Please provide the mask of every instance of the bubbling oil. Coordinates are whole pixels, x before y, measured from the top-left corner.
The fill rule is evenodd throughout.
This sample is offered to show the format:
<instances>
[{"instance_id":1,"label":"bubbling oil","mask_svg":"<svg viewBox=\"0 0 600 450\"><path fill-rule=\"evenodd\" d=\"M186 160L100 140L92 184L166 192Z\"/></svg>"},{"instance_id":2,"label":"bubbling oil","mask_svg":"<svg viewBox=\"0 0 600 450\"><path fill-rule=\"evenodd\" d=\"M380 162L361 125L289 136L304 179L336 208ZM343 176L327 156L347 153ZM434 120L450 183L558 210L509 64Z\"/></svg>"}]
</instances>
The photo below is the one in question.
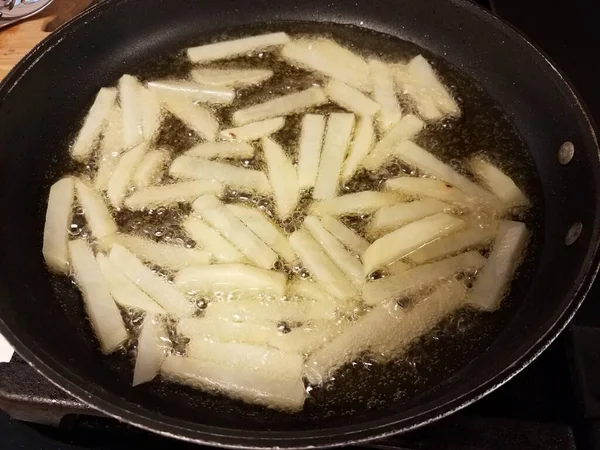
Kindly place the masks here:
<instances>
[{"instance_id":1,"label":"bubbling oil","mask_svg":"<svg viewBox=\"0 0 600 450\"><path fill-rule=\"evenodd\" d=\"M449 118L427 126L415 141L468 177L464 164L467 157L482 153L515 180L531 199L534 207L521 217L533 232L526 258L515 278L511 294L495 314L486 314L464 309L443 320L433 331L413 342L401 358L385 362L372 355L348 364L323 386L307 386L309 397L302 413L285 415L157 380L149 384L168 410L170 404L185 404L192 418L194 408L210 409L217 417L233 414L234 418L262 422L271 416L275 428L324 421L343 423L345 417L408 402L463 367L488 345L514 314L519 294L524 288L538 257L537 232L540 228L541 204L540 191L532 159L514 126L495 101L473 80L467 77L446 62L411 43L389 36L350 26L285 23L246 27L187 44L194 45L272 31L286 31L294 37L319 36L333 39L364 57L375 57L391 62L405 62L418 54L423 54L433 66L459 103L462 114L459 118ZM289 66L272 53L266 52L206 66L213 68L269 68L276 74L262 85L240 90L232 105L213 109L221 124L229 125L234 111L292 92L325 82L320 75ZM195 245L180 226L191 211L188 204L175 207L115 212L120 231L144 236L157 242L173 243L191 248ZM222 200L227 203L241 203L262 211L288 235L300 228L312 200L309 192L304 192L296 209L288 220L278 220L273 199L229 188ZM143 81L164 78L188 78L192 66L183 52L163 56L129 71ZM167 115L153 145L169 150L174 158L202 140L173 115ZM340 194L381 189L384 181L401 174L420 175L396 160L387 163L376 173L359 170L340 190ZM273 136L296 165L301 115L287 117L285 127ZM283 264L280 260L274 269L285 272L289 279L309 279L313 276L303 266ZM370 215L352 215L339 218L342 222L364 237ZM73 236L93 238L81 213L76 211L70 231ZM260 150L253 159L227 161L231 164L266 171L266 165ZM185 354L187 339L178 335L173 322L169 326L169 335L176 353ZM137 342L132 338L125 347L119 363L130 370ZM132 336L141 323L139 313L123 309L123 317ZM196 316L201 317L209 306L211 298L198 296ZM308 111L314 113L342 112L342 108L329 104ZM90 180L94 170L92 166L76 167L80 176ZM404 113L416 113L412 104L406 100L402 105ZM153 268L170 282L174 274ZM371 273L372 280L389 274L384 270ZM294 324L280 323L281 333L288 332ZM216 298L227 298L229 293L215 293ZM175 181L166 176L164 183Z\"/></svg>"}]
</instances>

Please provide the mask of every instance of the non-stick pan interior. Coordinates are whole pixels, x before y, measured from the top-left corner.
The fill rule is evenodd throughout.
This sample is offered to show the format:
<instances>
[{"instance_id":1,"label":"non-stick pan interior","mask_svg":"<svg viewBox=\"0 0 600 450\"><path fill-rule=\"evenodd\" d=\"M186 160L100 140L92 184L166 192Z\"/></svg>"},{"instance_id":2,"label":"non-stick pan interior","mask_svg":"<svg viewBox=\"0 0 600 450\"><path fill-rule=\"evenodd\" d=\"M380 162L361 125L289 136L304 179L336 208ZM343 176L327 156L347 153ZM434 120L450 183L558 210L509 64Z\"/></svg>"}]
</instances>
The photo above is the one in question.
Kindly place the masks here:
<instances>
[{"instance_id":1,"label":"non-stick pan interior","mask_svg":"<svg viewBox=\"0 0 600 450\"><path fill-rule=\"evenodd\" d=\"M542 338L554 326L558 329L575 309L571 301L592 261L597 239L598 156L596 142L581 108L558 75L534 49L474 7L439 1L322 2L262 1L247 3L231 0L217 2L148 0L143 2L109 1L53 37L8 78L0 93L0 197L3 210L0 226L0 317L18 347L43 371L78 395L111 413L147 426L196 438L208 438L194 431L213 433L214 442L241 442L214 435L264 437L266 429L277 430L269 438L302 437L308 440L343 430L350 433L347 438L364 437L362 430L378 428L386 432L389 422L398 422L397 428L413 425L459 405L470 391L483 392L493 379L500 381L543 347ZM424 342L434 361L420 373L412 375L407 364L393 368L406 371L406 376L394 378L384 392L396 392L402 378L421 392L416 396L406 392L391 401L366 405L369 395L351 399L355 407L332 406L333 415L326 410L292 417L245 406L184 388L157 383L132 389L121 357L101 357L90 335L76 291L62 280L49 278L40 254L44 209L48 189L60 170L66 142L97 89L113 83L123 73L139 69L141 64L232 27L292 20L340 23L365 27L412 41L444 59L461 72L476 80L502 107L530 149L532 177L531 190L544 208L543 231L538 237L537 267L519 278L502 327L497 331L499 320L481 321L484 338L475 337L447 356L443 347ZM557 150L566 139L575 143L574 161L564 167L557 162ZM347 381L347 390L370 390L375 373ZM583 233L572 246L565 246L566 231L576 222L583 223ZM351 33L346 36L368 44L368 36L337 29L336 33ZM265 445L266 441L253 441L252 445Z\"/></svg>"}]
</instances>

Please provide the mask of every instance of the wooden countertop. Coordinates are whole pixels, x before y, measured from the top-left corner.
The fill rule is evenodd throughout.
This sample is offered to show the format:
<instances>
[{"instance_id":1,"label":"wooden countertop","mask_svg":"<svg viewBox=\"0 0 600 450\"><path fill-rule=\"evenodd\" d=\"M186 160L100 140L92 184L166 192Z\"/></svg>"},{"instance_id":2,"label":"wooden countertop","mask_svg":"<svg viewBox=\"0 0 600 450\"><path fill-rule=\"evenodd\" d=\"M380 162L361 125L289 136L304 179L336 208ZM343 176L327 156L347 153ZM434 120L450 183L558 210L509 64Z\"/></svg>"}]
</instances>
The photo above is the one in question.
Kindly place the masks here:
<instances>
[{"instance_id":1,"label":"wooden countertop","mask_svg":"<svg viewBox=\"0 0 600 450\"><path fill-rule=\"evenodd\" d=\"M28 20L22 22L0 31L0 81L20 59L52 31L70 19L83 10L93 2L93 0L56 0L39 14Z\"/></svg>"}]
</instances>

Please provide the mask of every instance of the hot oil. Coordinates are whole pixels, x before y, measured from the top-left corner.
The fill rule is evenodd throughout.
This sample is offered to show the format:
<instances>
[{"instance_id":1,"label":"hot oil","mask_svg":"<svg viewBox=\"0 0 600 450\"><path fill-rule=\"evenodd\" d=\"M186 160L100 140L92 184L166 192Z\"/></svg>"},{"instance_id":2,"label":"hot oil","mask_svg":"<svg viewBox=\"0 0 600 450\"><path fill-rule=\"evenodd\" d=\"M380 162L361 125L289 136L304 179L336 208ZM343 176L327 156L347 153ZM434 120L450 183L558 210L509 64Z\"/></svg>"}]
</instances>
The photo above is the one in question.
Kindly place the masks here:
<instances>
[{"instance_id":1,"label":"hot oil","mask_svg":"<svg viewBox=\"0 0 600 450\"><path fill-rule=\"evenodd\" d=\"M500 310L492 314L484 314L465 309L447 318L433 331L412 344L402 357L392 362L382 363L371 355L347 365L327 385L309 388L310 396L302 413L286 415L218 396L214 396L183 386L155 381L145 387L167 409L193 418L196 409L210 410L219 420L269 422L274 428L309 427L314 423L343 424L346 416L413 403L425 391L449 378L485 350L511 319L519 305L519 295L525 291L539 255L540 222L542 203L534 166L526 147L509 119L481 87L445 62L413 44L388 36L349 26L305 24L272 24L256 27L245 27L188 44L193 45L273 31L283 30L295 36L317 35L332 38L362 55L403 62L420 53L429 60L458 100L462 113L460 119L447 119L428 126L416 141L467 176L463 162L467 157L482 153L512 177L531 199L534 207L521 217L533 231L529 249L514 281L511 293L504 301ZM320 76L288 66L271 53L264 53L207 66L208 67L270 68L277 74L262 85L241 90L232 105L214 111L225 126L231 126L230 119L235 110L324 82ZM175 242L189 247L193 244L180 227L181 221L191 212L188 206L135 212L119 212L116 219L121 230L145 236L158 242ZM239 202L262 210L289 234L299 228L310 204L310 193L304 193L299 206L289 221L279 222L272 199L229 189L224 202ZM186 78L193 67L187 60L184 51L155 59L131 72L144 80L167 78ZM202 140L174 116L167 116L155 145L167 148L175 157ZM341 193L380 189L384 180L404 173L418 175L396 161L391 161L375 174L361 170L341 189ZM283 129L273 136L296 163L301 116L289 116ZM344 223L363 236L369 215L341 217ZM229 162L244 167L265 170L265 163L259 150L253 160ZM278 267L292 278L311 276L302 268L282 265ZM185 341L170 326L171 338L177 345L177 353L185 352ZM333 104L311 110L317 114L342 111ZM77 222L76 232L86 233L85 224ZM411 102L403 102L404 112L411 112ZM82 168L88 179L93 171L89 168ZM184 413L173 406L186 405ZM201 302L200 315L206 304ZM130 354L136 342L131 342Z\"/></svg>"}]
</instances>

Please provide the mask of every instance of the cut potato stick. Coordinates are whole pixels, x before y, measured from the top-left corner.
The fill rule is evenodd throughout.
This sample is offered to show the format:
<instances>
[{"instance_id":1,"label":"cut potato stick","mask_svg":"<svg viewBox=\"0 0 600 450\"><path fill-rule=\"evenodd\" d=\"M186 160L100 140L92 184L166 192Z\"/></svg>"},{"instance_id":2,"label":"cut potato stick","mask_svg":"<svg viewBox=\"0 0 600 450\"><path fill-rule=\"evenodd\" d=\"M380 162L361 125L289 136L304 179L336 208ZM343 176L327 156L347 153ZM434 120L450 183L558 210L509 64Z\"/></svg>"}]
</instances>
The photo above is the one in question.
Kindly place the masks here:
<instances>
[{"instance_id":1,"label":"cut potato stick","mask_svg":"<svg viewBox=\"0 0 600 450\"><path fill-rule=\"evenodd\" d=\"M362 117L359 121L354 134L354 138L352 142L348 156L344 163L342 173L342 181L346 182L353 176L360 166L363 160L368 154L375 143L375 131L373 125L373 117Z\"/></svg>"},{"instance_id":2,"label":"cut potato stick","mask_svg":"<svg viewBox=\"0 0 600 450\"><path fill-rule=\"evenodd\" d=\"M195 309L193 304L181 293L165 279L162 278L147 267L132 253L119 244L115 243L112 247L109 256L109 261L128 278L135 283L138 287L152 298L167 311L179 317L187 317L192 315Z\"/></svg>"},{"instance_id":3,"label":"cut potato stick","mask_svg":"<svg viewBox=\"0 0 600 450\"><path fill-rule=\"evenodd\" d=\"M228 204L227 208L251 230L256 235L288 263L292 263L298 258L288 241L287 237L261 212L253 208L239 204Z\"/></svg>"},{"instance_id":4,"label":"cut potato stick","mask_svg":"<svg viewBox=\"0 0 600 450\"><path fill-rule=\"evenodd\" d=\"M383 207L389 206L398 203L400 199L397 194L386 192L366 191L348 194L338 197L313 203L309 210L311 214L339 216L344 215L358 215L369 214Z\"/></svg>"},{"instance_id":5,"label":"cut potato stick","mask_svg":"<svg viewBox=\"0 0 600 450\"><path fill-rule=\"evenodd\" d=\"M385 265L385 270L387 271L389 275L396 275L405 271L411 268L412 267L408 264L401 261L397 261L393 263L386 266Z\"/></svg>"},{"instance_id":6,"label":"cut potato stick","mask_svg":"<svg viewBox=\"0 0 600 450\"><path fill-rule=\"evenodd\" d=\"M503 202L505 210L515 207L525 207L531 205L528 199L521 189L515 184L513 180L492 164L480 157L475 157L470 160L470 169L481 182Z\"/></svg>"},{"instance_id":7,"label":"cut potato stick","mask_svg":"<svg viewBox=\"0 0 600 450\"><path fill-rule=\"evenodd\" d=\"M189 99L175 94L163 94L159 96L161 101L169 111L175 115L191 129L197 133L203 138L208 141L214 141L219 128L219 124L217 120L209 109L203 106L195 104Z\"/></svg>"},{"instance_id":8,"label":"cut potato stick","mask_svg":"<svg viewBox=\"0 0 600 450\"><path fill-rule=\"evenodd\" d=\"M173 161L169 171L170 175L176 178L204 180L221 183L236 189L253 192L260 194L270 194L271 188L267 177L262 171L238 167L232 165L184 155L177 158Z\"/></svg>"},{"instance_id":9,"label":"cut potato stick","mask_svg":"<svg viewBox=\"0 0 600 450\"><path fill-rule=\"evenodd\" d=\"M373 92L374 100L380 105L380 110L377 117L381 131L386 131L390 129L400 121L402 114L400 105L396 96L394 77L387 65L380 61L373 59L369 61L371 77L373 84Z\"/></svg>"},{"instance_id":10,"label":"cut potato stick","mask_svg":"<svg viewBox=\"0 0 600 450\"><path fill-rule=\"evenodd\" d=\"M269 341L269 345L287 353L293 353L303 355L307 355L312 353L334 339L343 331L344 327L336 326L327 323L323 326L305 325L293 329L287 333L280 333L276 335Z\"/></svg>"},{"instance_id":11,"label":"cut potato stick","mask_svg":"<svg viewBox=\"0 0 600 450\"><path fill-rule=\"evenodd\" d=\"M268 176L272 189L278 214L282 220L286 220L294 210L299 200L300 192L298 185L296 171L292 163L285 153L282 147L270 138L263 138L261 143L264 155L266 160Z\"/></svg>"},{"instance_id":12,"label":"cut potato stick","mask_svg":"<svg viewBox=\"0 0 600 450\"><path fill-rule=\"evenodd\" d=\"M423 56L419 55L410 61L406 67L413 80L418 80L421 87L429 90L429 95L433 100L437 108L441 111L446 114L455 116L460 115L460 110L456 102L445 87L439 80L429 62Z\"/></svg>"},{"instance_id":13,"label":"cut potato stick","mask_svg":"<svg viewBox=\"0 0 600 450\"><path fill-rule=\"evenodd\" d=\"M43 246L42 251L46 264L51 271L57 273L68 274L69 270L69 251L68 247L69 237L69 229L71 224L74 199L75 194L74 187L75 186L73 178L69 177L65 177L54 184L50 190L47 207L43 238Z\"/></svg>"},{"instance_id":14,"label":"cut potato stick","mask_svg":"<svg viewBox=\"0 0 600 450\"><path fill-rule=\"evenodd\" d=\"M321 155L318 173L313 194L314 199L330 199L336 196L341 175L342 167L351 138L354 125L355 119L353 114L339 113L331 113L328 119L327 129Z\"/></svg>"},{"instance_id":15,"label":"cut potato stick","mask_svg":"<svg viewBox=\"0 0 600 450\"><path fill-rule=\"evenodd\" d=\"M318 243L319 242L325 251L338 267L341 269L354 285L360 288L364 282L364 278L362 265L359 259L346 250L340 241L339 241L325 229L317 217L313 216L307 216L304 221L304 226Z\"/></svg>"},{"instance_id":16,"label":"cut potato stick","mask_svg":"<svg viewBox=\"0 0 600 450\"><path fill-rule=\"evenodd\" d=\"M142 189L158 183L161 179L166 166L169 160L169 153L165 150L151 150L146 153L133 175L133 183L137 190Z\"/></svg>"},{"instance_id":17,"label":"cut potato stick","mask_svg":"<svg viewBox=\"0 0 600 450\"><path fill-rule=\"evenodd\" d=\"M159 305L116 268L103 253L97 253L96 260L105 281L116 303L126 308L132 308L153 313L162 314L167 312Z\"/></svg>"},{"instance_id":18,"label":"cut potato stick","mask_svg":"<svg viewBox=\"0 0 600 450\"><path fill-rule=\"evenodd\" d=\"M159 130L161 123L161 104L155 93L144 87L140 87L140 103L142 119L141 121L143 138L147 141L152 140L155 135Z\"/></svg>"},{"instance_id":19,"label":"cut potato stick","mask_svg":"<svg viewBox=\"0 0 600 450\"><path fill-rule=\"evenodd\" d=\"M102 239L117 232L117 226L103 198L89 186L80 180L75 180L75 186L78 200L84 212L85 217L94 237L98 239Z\"/></svg>"},{"instance_id":20,"label":"cut potato stick","mask_svg":"<svg viewBox=\"0 0 600 450\"><path fill-rule=\"evenodd\" d=\"M476 251L472 251L437 262L406 270L398 274L374 281L366 283L363 288L363 300L371 306L387 300L396 300L414 294L443 280L448 279L461 272L478 270L485 265L486 259Z\"/></svg>"},{"instance_id":21,"label":"cut potato stick","mask_svg":"<svg viewBox=\"0 0 600 450\"><path fill-rule=\"evenodd\" d=\"M265 345L278 335L279 331L276 324L271 322L245 322L239 323L226 320L215 320L204 318L184 318L179 320L177 327L179 333L190 338L213 341L228 342L237 342L241 343Z\"/></svg>"},{"instance_id":22,"label":"cut potato stick","mask_svg":"<svg viewBox=\"0 0 600 450\"><path fill-rule=\"evenodd\" d=\"M430 178L414 177L397 177L399 178L388 179L383 186L387 189L408 197L425 198L433 198L444 202L467 206L473 203L470 197L460 190L448 183L438 180Z\"/></svg>"},{"instance_id":23,"label":"cut potato stick","mask_svg":"<svg viewBox=\"0 0 600 450\"><path fill-rule=\"evenodd\" d=\"M191 75L193 80L200 84L212 86L219 86L237 88L242 88L259 84L267 80L273 76L273 71L268 69L196 69L191 71Z\"/></svg>"},{"instance_id":24,"label":"cut potato stick","mask_svg":"<svg viewBox=\"0 0 600 450\"><path fill-rule=\"evenodd\" d=\"M287 279L284 273L266 270L243 264L217 264L202 266L190 266L182 269L176 276L174 282L178 289L184 292L196 291L206 293L243 291L252 291L268 292L280 296L285 296Z\"/></svg>"},{"instance_id":25,"label":"cut potato stick","mask_svg":"<svg viewBox=\"0 0 600 450\"><path fill-rule=\"evenodd\" d=\"M407 257L413 263L419 265L434 260L443 258L466 250L470 250L483 247L492 242L497 233L498 223L495 221L489 224L477 224L469 226L467 229L454 233L449 236L437 240L420 248Z\"/></svg>"},{"instance_id":26,"label":"cut potato stick","mask_svg":"<svg viewBox=\"0 0 600 450\"><path fill-rule=\"evenodd\" d=\"M71 148L71 155L76 159L81 161L91 156L94 148L94 144L102 131L106 121L109 117L115 103L117 92L115 88L102 88L98 93L92 106L89 111L79 132Z\"/></svg>"},{"instance_id":27,"label":"cut potato stick","mask_svg":"<svg viewBox=\"0 0 600 450\"><path fill-rule=\"evenodd\" d=\"M327 292L320 283L308 280L301 279L297 279L289 284L289 294L302 298L318 302L324 303L339 302L329 294Z\"/></svg>"},{"instance_id":28,"label":"cut potato stick","mask_svg":"<svg viewBox=\"0 0 600 450\"><path fill-rule=\"evenodd\" d=\"M497 235L492 252L488 257L488 261L479 274L468 297L468 303L477 308L487 311L492 311L498 308L509 287L511 281L527 246L528 232L524 223L511 221L502 221L499 225Z\"/></svg>"},{"instance_id":29,"label":"cut potato stick","mask_svg":"<svg viewBox=\"0 0 600 450\"><path fill-rule=\"evenodd\" d=\"M298 113L307 109L327 103L327 97L324 92L320 87L312 87L305 90L275 98L266 102L249 107L245 109L236 111L233 115L233 122L238 126L274 117Z\"/></svg>"},{"instance_id":30,"label":"cut potato stick","mask_svg":"<svg viewBox=\"0 0 600 450\"><path fill-rule=\"evenodd\" d=\"M412 222L376 240L363 254L364 274L368 275L374 270L401 259L422 246L428 243L457 231L466 226L463 220L441 213L437 214Z\"/></svg>"},{"instance_id":31,"label":"cut potato stick","mask_svg":"<svg viewBox=\"0 0 600 450\"><path fill-rule=\"evenodd\" d=\"M118 233L108 237L100 244L104 247L110 248L115 243L120 244L145 262L168 269L177 271L189 266L205 265L210 263L211 257L210 253L196 249L187 248L183 246L165 243L158 243L145 237L129 234Z\"/></svg>"},{"instance_id":32,"label":"cut potato stick","mask_svg":"<svg viewBox=\"0 0 600 450\"><path fill-rule=\"evenodd\" d=\"M327 291L336 298L344 300L351 298L357 295L356 289L352 286L339 268L335 264L324 252L320 245L316 242L306 230L298 230L290 235L289 239L290 243L304 265L315 279L320 282Z\"/></svg>"},{"instance_id":33,"label":"cut potato stick","mask_svg":"<svg viewBox=\"0 0 600 450\"><path fill-rule=\"evenodd\" d=\"M129 209L136 210L148 209L164 206L169 206L178 203L190 203L198 197L202 195L210 193L220 197L224 194L224 189L221 183L205 180L199 180L195 181L183 182L160 186L148 187L134 193L124 201L124 206Z\"/></svg>"},{"instance_id":34,"label":"cut potato stick","mask_svg":"<svg viewBox=\"0 0 600 450\"><path fill-rule=\"evenodd\" d=\"M199 46L187 49L188 58L195 63L205 63L218 60L235 58L250 53L262 51L287 44L290 40L287 34L282 32L277 32L238 39Z\"/></svg>"},{"instance_id":35,"label":"cut potato stick","mask_svg":"<svg viewBox=\"0 0 600 450\"><path fill-rule=\"evenodd\" d=\"M301 372L284 379L279 373L272 373L267 370L254 371L242 370L235 367L223 366L217 363L205 361L174 355L168 355L161 368L161 375L167 379L180 383L182 382L204 390L237 398L253 405L260 404L267 407L289 411L298 411L302 409L306 395Z\"/></svg>"},{"instance_id":36,"label":"cut potato stick","mask_svg":"<svg viewBox=\"0 0 600 450\"><path fill-rule=\"evenodd\" d=\"M375 146L368 156L363 159L363 166L369 170L377 170L391 158L398 157L396 148L403 142L413 138L423 129L424 123L420 119L413 115L406 115L392 128L391 128Z\"/></svg>"},{"instance_id":37,"label":"cut potato stick","mask_svg":"<svg viewBox=\"0 0 600 450\"><path fill-rule=\"evenodd\" d=\"M463 304L466 293L465 288L458 282L453 280L433 292L429 297L422 300L415 306L407 312L393 304L387 303L379 305L359 319L335 339L313 354L306 362L304 375L312 385L320 385L330 380L343 365L356 359L364 353L370 350L380 350L394 344L394 351L399 353L414 339L430 330L444 317L455 310Z\"/></svg>"},{"instance_id":38,"label":"cut potato stick","mask_svg":"<svg viewBox=\"0 0 600 450\"><path fill-rule=\"evenodd\" d=\"M237 141L251 141L260 139L271 135L283 128L285 124L285 118L281 117L276 117L276 118L250 123L239 127L222 130L218 135L223 139Z\"/></svg>"},{"instance_id":39,"label":"cut potato stick","mask_svg":"<svg viewBox=\"0 0 600 450\"><path fill-rule=\"evenodd\" d=\"M360 116L374 116L380 109L379 104L369 98L358 90L349 86L341 81L333 79L326 85L324 89L327 96L330 100L344 108Z\"/></svg>"},{"instance_id":40,"label":"cut potato stick","mask_svg":"<svg viewBox=\"0 0 600 450\"><path fill-rule=\"evenodd\" d=\"M382 208L375 212L369 224L367 234L373 237L378 237L395 230L409 223L432 215L443 211L448 208L448 205L440 201L433 199L423 199L405 203L401 203L391 206Z\"/></svg>"},{"instance_id":41,"label":"cut potato stick","mask_svg":"<svg viewBox=\"0 0 600 450\"><path fill-rule=\"evenodd\" d=\"M183 227L188 235L197 243L198 247L203 249L213 255L216 260L221 263L232 263L244 261L244 256L230 243L215 230L200 219L196 217L190 217L183 222Z\"/></svg>"},{"instance_id":42,"label":"cut potato stick","mask_svg":"<svg viewBox=\"0 0 600 450\"><path fill-rule=\"evenodd\" d=\"M86 311L95 333L100 343L102 353L109 354L114 351L127 339L128 335L119 310L109 291L108 287L96 262L93 252L84 239L77 239L69 243L70 260L73 268L73 274L82 294Z\"/></svg>"},{"instance_id":43,"label":"cut potato stick","mask_svg":"<svg viewBox=\"0 0 600 450\"><path fill-rule=\"evenodd\" d=\"M297 172L299 189L311 189L315 184L317 177L325 128L325 115L308 114L303 117L299 143Z\"/></svg>"},{"instance_id":44,"label":"cut potato stick","mask_svg":"<svg viewBox=\"0 0 600 450\"><path fill-rule=\"evenodd\" d=\"M303 320L313 323L320 320L328 320L336 317L336 314L352 314L356 306L353 301L340 300L329 294L321 283L313 281L301 279L297 279L288 284L288 299L296 299L300 305L304 305L307 311Z\"/></svg>"},{"instance_id":45,"label":"cut potato stick","mask_svg":"<svg viewBox=\"0 0 600 450\"><path fill-rule=\"evenodd\" d=\"M267 269L271 269L274 265L278 258L277 254L258 237L241 221L218 199L214 195L208 194L200 197L194 202L192 206L195 213L212 226L222 235L228 240L251 261L258 266Z\"/></svg>"},{"instance_id":46,"label":"cut potato stick","mask_svg":"<svg viewBox=\"0 0 600 450\"><path fill-rule=\"evenodd\" d=\"M148 149L148 144L143 142L124 154L123 154L112 174L107 187L107 196L113 207L120 208L132 182L135 171L139 166Z\"/></svg>"},{"instance_id":47,"label":"cut potato stick","mask_svg":"<svg viewBox=\"0 0 600 450\"><path fill-rule=\"evenodd\" d=\"M123 149L130 149L141 143L143 139L143 132L142 125L143 117L142 104L140 100L140 94L143 87L135 77L126 74L122 76L118 83L120 104L122 113L123 135Z\"/></svg>"},{"instance_id":48,"label":"cut potato stick","mask_svg":"<svg viewBox=\"0 0 600 450\"><path fill-rule=\"evenodd\" d=\"M211 104L226 105L230 104L235 98L235 93L232 89L212 86L204 86L193 82L182 80L161 80L148 82L148 88L155 92L160 92L182 96L194 102L207 103Z\"/></svg>"},{"instance_id":49,"label":"cut potato stick","mask_svg":"<svg viewBox=\"0 0 600 450\"><path fill-rule=\"evenodd\" d=\"M219 158L244 159L249 159L254 157L254 149L251 145L244 142L207 142L195 146L185 152L185 155L200 157L208 159Z\"/></svg>"},{"instance_id":50,"label":"cut potato stick","mask_svg":"<svg viewBox=\"0 0 600 450\"><path fill-rule=\"evenodd\" d=\"M325 75L341 81L364 92L369 92L372 88L369 72L369 67L363 59L349 50L330 40L324 39L304 39L293 41L283 47L281 54L290 64L321 73Z\"/></svg>"},{"instance_id":51,"label":"cut potato stick","mask_svg":"<svg viewBox=\"0 0 600 450\"><path fill-rule=\"evenodd\" d=\"M120 107L115 105L111 111L107 119L107 123L104 131L97 160L98 169L94 181L94 188L99 191L105 191L108 185L108 182L119 161L119 157L123 148L123 137L122 114Z\"/></svg>"},{"instance_id":52,"label":"cut potato stick","mask_svg":"<svg viewBox=\"0 0 600 450\"><path fill-rule=\"evenodd\" d=\"M166 356L170 346L170 342L169 337L164 325L158 317L151 314L147 314L144 319L138 339L137 352L132 386L134 386L151 381L158 375L161 366Z\"/></svg>"},{"instance_id":53,"label":"cut potato stick","mask_svg":"<svg viewBox=\"0 0 600 450\"><path fill-rule=\"evenodd\" d=\"M356 233L356 232L348 227L338 220L328 215L321 215L320 218L321 222L325 229L338 239L345 247L356 255L361 256L369 246L369 242Z\"/></svg>"}]
</instances>

